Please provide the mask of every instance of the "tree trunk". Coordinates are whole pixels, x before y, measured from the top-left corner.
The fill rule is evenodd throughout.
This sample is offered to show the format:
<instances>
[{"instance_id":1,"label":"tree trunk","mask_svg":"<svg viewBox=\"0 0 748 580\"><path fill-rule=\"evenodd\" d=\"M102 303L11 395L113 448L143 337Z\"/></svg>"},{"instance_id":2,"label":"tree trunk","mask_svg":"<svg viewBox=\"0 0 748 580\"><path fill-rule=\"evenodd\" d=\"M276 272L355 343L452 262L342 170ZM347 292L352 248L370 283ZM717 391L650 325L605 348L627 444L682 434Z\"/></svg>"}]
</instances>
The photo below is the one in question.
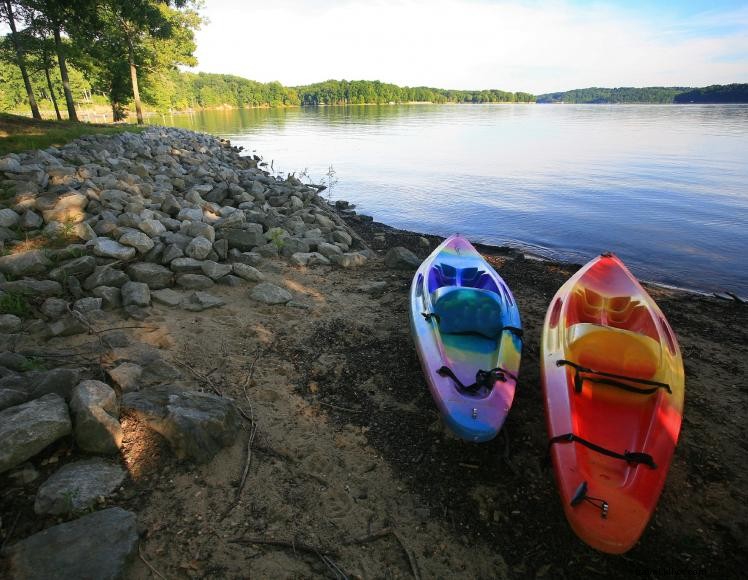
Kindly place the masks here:
<instances>
[{"instance_id":1,"label":"tree trunk","mask_svg":"<svg viewBox=\"0 0 748 580\"><path fill-rule=\"evenodd\" d=\"M134 57L134 48L131 42L129 42L129 53L128 51L132 87L136 110L137 118L137 122L139 125L143 125L144 121L138 86L137 70Z\"/></svg>"},{"instance_id":2,"label":"tree trunk","mask_svg":"<svg viewBox=\"0 0 748 580\"><path fill-rule=\"evenodd\" d=\"M48 86L50 93L50 97L53 103L56 115L58 121L62 120L54 90L54 88L50 76L49 68L49 64L45 58L44 66L44 70Z\"/></svg>"},{"instance_id":3,"label":"tree trunk","mask_svg":"<svg viewBox=\"0 0 748 580\"><path fill-rule=\"evenodd\" d=\"M33 92L29 77L26 69L23 48L17 36L17 32L15 24L10 0L3 0L7 14L9 25L11 29L13 42L16 53L17 64L21 72L28 98L33 118L38 120L42 120Z\"/></svg>"},{"instance_id":4,"label":"tree trunk","mask_svg":"<svg viewBox=\"0 0 748 580\"><path fill-rule=\"evenodd\" d=\"M78 122L78 120L69 80L64 49L61 39L59 25L54 25L54 36L56 52L62 80L68 113L69 119L71 121Z\"/></svg>"}]
</instances>

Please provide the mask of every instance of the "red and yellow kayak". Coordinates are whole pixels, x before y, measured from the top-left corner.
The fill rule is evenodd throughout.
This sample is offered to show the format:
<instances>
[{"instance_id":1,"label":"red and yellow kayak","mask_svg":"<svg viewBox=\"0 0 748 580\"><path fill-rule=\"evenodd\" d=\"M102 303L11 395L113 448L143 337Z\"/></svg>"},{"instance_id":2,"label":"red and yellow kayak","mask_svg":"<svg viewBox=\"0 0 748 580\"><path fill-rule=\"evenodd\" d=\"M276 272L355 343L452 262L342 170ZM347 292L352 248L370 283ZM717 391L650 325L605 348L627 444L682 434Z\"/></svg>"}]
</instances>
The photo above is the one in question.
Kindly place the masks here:
<instances>
[{"instance_id":1,"label":"red and yellow kayak","mask_svg":"<svg viewBox=\"0 0 748 580\"><path fill-rule=\"evenodd\" d=\"M655 509L667 475L680 431L684 401L684 372L681 354L675 335L660 309L619 259L611 254L603 254L585 265L558 290L546 315L541 348L541 367L551 459L567 519L577 535L595 549L616 555L626 552L638 541Z\"/></svg>"}]
</instances>

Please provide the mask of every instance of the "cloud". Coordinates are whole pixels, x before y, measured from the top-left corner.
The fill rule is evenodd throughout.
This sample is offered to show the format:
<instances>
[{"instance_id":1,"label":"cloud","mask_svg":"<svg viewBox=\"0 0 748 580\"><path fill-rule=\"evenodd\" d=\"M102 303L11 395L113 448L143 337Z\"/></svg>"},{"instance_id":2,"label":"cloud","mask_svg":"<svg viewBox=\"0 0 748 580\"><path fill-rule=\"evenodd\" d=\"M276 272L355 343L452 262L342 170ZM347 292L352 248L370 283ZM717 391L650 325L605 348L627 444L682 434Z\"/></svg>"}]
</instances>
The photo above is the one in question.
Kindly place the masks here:
<instances>
[{"instance_id":1,"label":"cloud","mask_svg":"<svg viewBox=\"0 0 748 580\"><path fill-rule=\"evenodd\" d=\"M679 18L596 3L552 2L417 0L324 1L298 2L287 0L269 2L213 0L205 11L211 22L198 35L199 70L235 74L262 81L278 80L287 85L300 85L328 79L377 79L402 85L468 89L497 88L538 93L590 86L702 85L733 82L748 82L748 9L738 9L728 13L712 11Z\"/></svg>"}]
</instances>

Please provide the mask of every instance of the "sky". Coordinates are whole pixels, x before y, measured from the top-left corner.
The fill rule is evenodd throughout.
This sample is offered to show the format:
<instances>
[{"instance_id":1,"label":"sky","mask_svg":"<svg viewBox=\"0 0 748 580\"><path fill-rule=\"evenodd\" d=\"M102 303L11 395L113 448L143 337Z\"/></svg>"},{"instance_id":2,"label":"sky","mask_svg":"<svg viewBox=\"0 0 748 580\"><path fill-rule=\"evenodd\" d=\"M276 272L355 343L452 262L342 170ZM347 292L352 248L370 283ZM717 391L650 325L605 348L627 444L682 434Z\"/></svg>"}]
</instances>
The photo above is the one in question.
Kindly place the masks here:
<instances>
[{"instance_id":1,"label":"sky","mask_svg":"<svg viewBox=\"0 0 748 580\"><path fill-rule=\"evenodd\" d=\"M205 0L201 13L208 21L197 34L198 71L233 74L263 82L276 80L289 87L331 79L378 80L402 85L460 89L500 89L538 94L594 86L701 86L748 81L748 0L629 0L623 1L565 0L537 1L524 0Z\"/></svg>"}]
</instances>

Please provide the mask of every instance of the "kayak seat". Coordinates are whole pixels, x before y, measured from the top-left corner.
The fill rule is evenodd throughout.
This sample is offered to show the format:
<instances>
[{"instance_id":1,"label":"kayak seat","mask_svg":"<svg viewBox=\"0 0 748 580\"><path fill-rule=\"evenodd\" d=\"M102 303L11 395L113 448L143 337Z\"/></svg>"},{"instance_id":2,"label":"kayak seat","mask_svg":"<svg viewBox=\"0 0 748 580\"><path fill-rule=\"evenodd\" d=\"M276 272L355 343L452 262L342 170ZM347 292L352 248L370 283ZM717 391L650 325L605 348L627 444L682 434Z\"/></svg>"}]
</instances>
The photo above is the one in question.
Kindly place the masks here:
<instances>
[{"instance_id":1,"label":"kayak seat","mask_svg":"<svg viewBox=\"0 0 748 580\"><path fill-rule=\"evenodd\" d=\"M499 297L496 293L486 290L476 288L457 286L447 286L436 289L431 296L433 311L438 317L439 328L442 333L453 334L477 334L489 339L495 340L501 335L503 326L502 321L502 305Z\"/></svg>"},{"instance_id":2,"label":"kayak seat","mask_svg":"<svg viewBox=\"0 0 748 580\"><path fill-rule=\"evenodd\" d=\"M649 336L622 329L590 323L576 323L567 329L567 358L577 364L597 371L622 375L640 379L652 379L659 369L661 352L660 344Z\"/></svg>"}]
</instances>

